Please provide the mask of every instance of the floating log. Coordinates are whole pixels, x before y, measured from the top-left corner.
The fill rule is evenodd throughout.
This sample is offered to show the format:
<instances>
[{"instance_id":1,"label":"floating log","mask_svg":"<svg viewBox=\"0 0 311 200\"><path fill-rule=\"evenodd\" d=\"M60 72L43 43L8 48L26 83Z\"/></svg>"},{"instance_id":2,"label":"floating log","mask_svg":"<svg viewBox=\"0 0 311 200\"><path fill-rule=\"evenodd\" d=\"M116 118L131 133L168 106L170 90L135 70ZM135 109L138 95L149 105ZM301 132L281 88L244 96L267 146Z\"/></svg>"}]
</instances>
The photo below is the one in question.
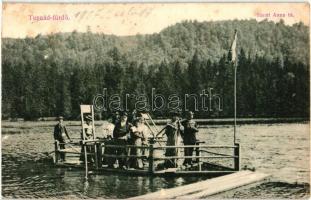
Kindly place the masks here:
<instances>
[{"instance_id":1,"label":"floating log","mask_svg":"<svg viewBox=\"0 0 311 200\"><path fill-rule=\"evenodd\" d=\"M224 191L232 190L232 189L247 185L260 181L268 177L268 175L266 174L260 173L262 174L251 174L246 177L243 178L238 180L234 180L229 183L229 182L224 185L218 185L214 188L209 188L204 191L188 195L183 196L180 198L185 198L194 199L206 197L215 194L220 193Z\"/></svg>"},{"instance_id":2,"label":"floating log","mask_svg":"<svg viewBox=\"0 0 311 200\"><path fill-rule=\"evenodd\" d=\"M178 187L176 188L160 190L160 191L149 194L144 195L131 198L129 199L163 199L180 198L195 199L205 197L233 189L239 187L260 181L270 176L263 173L247 171L241 171L232 174L219 177L187 185Z\"/></svg>"}]
</instances>

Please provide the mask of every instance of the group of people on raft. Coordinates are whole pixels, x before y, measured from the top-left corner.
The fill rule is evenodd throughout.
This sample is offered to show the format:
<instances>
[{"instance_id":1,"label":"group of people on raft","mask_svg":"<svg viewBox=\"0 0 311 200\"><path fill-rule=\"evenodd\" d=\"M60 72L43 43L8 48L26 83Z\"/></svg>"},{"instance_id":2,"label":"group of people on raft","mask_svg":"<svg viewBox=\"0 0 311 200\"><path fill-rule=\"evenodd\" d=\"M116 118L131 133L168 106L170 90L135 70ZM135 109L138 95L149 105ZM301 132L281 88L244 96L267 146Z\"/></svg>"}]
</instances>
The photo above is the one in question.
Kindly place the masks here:
<instances>
[{"instance_id":1,"label":"group of people on raft","mask_svg":"<svg viewBox=\"0 0 311 200\"><path fill-rule=\"evenodd\" d=\"M146 131L145 121L144 117L138 114L132 115L132 119L128 120L128 114L125 112L122 113L116 112L112 120L114 126L112 135L109 136L104 144L120 146L132 145L131 148L105 147L104 150L104 154L111 156L104 157L103 163L112 168L118 167L122 169L132 168L141 169L145 166L141 158L145 153L145 148L135 148L135 146L143 146L148 144L148 137ZM185 146L184 151L185 158L183 165L187 166L192 165L192 160L191 156L193 155L194 147L187 147L187 145L195 145L197 141L196 136L198 129L196 122L193 119L194 113L190 111L186 113L185 119L181 119L179 112L174 111L170 113L171 117L171 121L159 132L155 136L160 137L167 136L166 146L177 146L182 140ZM60 142L59 149L65 149L65 139L66 137L71 141L66 128L63 123L63 118L59 116L59 122L54 129L54 139ZM92 116L86 116L85 119L86 123L83 127L85 130L84 140L93 139L93 135ZM174 156L178 156L179 148L166 148L165 155L166 157ZM166 159L164 164L165 168L173 168L177 166L176 159ZM87 152L94 152L94 146L87 146ZM82 148L80 160L84 161L83 149ZM61 153L60 159L64 161L65 157L64 153ZM136 155L134 156L126 156L128 155ZM91 156L89 160L93 160ZM115 157L110 155L116 155Z\"/></svg>"}]
</instances>

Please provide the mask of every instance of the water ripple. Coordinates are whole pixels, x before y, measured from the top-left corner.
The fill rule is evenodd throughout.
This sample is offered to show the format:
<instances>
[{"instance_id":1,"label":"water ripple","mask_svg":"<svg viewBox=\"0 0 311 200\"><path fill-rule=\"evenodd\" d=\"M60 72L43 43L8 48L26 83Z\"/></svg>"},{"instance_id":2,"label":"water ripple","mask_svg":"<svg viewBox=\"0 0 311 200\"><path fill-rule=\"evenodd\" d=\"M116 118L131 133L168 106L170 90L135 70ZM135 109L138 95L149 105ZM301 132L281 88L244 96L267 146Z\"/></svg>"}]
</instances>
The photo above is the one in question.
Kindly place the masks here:
<instances>
[{"instance_id":1,"label":"water ripple","mask_svg":"<svg viewBox=\"0 0 311 200\"><path fill-rule=\"evenodd\" d=\"M103 175L94 175L90 177L88 182L84 182L84 170L67 170L54 167L52 163L51 158L47 156L47 152L53 151L53 147L52 126L50 127L37 127L18 130L20 134L11 135L7 134L2 134L2 195L7 198L60 198L64 199L81 198L124 198L153 192L163 188L170 188L198 181L201 178L161 178L139 177L109 174ZM310 192L306 189L309 182L309 159L309 139L308 124L284 124L280 125L249 125L239 126L237 138L241 145L242 151L242 164L273 175L273 183L263 184L248 191L239 191L229 197L231 198L248 198L268 194L264 197L276 198L277 197L300 197ZM213 145L215 141L222 144L232 144L232 135L233 130L231 126L214 126L210 129L208 125L206 129L200 129L199 138ZM70 127L72 132L77 132L77 136L73 137L79 137L79 127ZM292 185L296 182L300 183Z\"/></svg>"}]
</instances>

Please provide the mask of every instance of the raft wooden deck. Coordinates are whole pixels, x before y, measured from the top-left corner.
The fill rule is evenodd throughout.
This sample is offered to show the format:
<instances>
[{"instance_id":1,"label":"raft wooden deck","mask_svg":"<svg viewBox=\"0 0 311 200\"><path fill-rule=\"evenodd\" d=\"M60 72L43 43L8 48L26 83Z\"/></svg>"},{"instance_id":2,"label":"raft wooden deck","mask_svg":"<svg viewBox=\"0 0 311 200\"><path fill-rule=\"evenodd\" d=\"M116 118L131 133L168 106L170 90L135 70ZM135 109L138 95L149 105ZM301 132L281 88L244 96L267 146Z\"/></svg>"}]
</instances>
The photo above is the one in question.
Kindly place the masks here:
<instances>
[{"instance_id":1,"label":"raft wooden deck","mask_svg":"<svg viewBox=\"0 0 311 200\"><path fill-rule=\"evenodd\" d=\"M152 193L135 197L128 199L173 199L178 198L189 199L193 199L204 198L216 194L237 188L243 186L257 182L262 181L270 176L266 174L258 172L246 171L239 171L241 172L236 172L232 174L219 177L182 186L176 188L168 189L163 189L157 192Z\"/></svg>"},{"instance_id":2,"label":"raft wooden deck","mask_svg":"<svg viewBox=\"0 0 311 200\"><path fill-rule=\"evenodd\" d=\"M147 176L204 176L211 177L220 176L237 172L232 169L223 167L223 168L220 167L210 163L205 162L201 165L205 166L200 170L202 171L186 169L178 168L171 168L160 170L159 170L152 172L149 171L148 166L143 169L137 169L131 168L127 169L111 168L106 167L108 166L103 166L99 168L96 169L95 167L91 166L89 168L89 173L94 173L94 172L99 174L104 173L112 173L132 175ZM54 164L58 167L70 168L83 169L85 168L84 164L78 161L72 160L71 160L64 162L60 162L56 164ZM192 167L197 167L197 164Z\"/></svg>"}]
</instances>

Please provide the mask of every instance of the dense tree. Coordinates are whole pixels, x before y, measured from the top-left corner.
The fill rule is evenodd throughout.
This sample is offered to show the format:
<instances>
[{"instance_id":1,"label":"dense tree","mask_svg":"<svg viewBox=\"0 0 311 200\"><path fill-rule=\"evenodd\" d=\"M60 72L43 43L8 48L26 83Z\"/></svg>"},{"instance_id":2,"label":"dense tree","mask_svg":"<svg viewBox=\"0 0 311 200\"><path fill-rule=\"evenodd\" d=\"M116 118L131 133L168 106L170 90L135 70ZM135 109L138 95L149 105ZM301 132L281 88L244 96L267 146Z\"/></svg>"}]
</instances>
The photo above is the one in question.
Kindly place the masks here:
<instances>
[{"instance_id":1,"label":"dense tree","mask_svg":"<svg viewBox=\"0 0 311 200\"><path fill-rule=\"evenodd\" d=\"M196 116L203 117L233 117L233 92L234 66L228 60L228 51L235 29L238 30L237 96L238 104L238 117L305 117L309 115L309 45L308 27L301 23L288 26L281 22L276 24L268 21L257 22L253 20L235 20L231 21L207 22L185 21L169 27L157 34L121 37L99 34L74 32L53 34L45 36L39 35L34 38L17 39L3 38L2 43L2 118L10 118L22 117L26 119L34 119L44 116L55 116L61 114L68 118L77 119L80 113L79 104L91 104L95 95L101 93L106 87L109 95L118 94L123 97L127 94L147 94L151 104L151 92L154 87L157 93L163 95L166 99L172 94L179 95L184 106L184 95L191 93L199 94L202 90L212 88L214 94L220 95L223 107L222 111L213 110L208 112L198 111ZM154 112L153 115L164 117L168 114L168 110L164 109L159 112ZM136 100L130 98L128 108L133 109ZM97 114L106 118L110 111ZM194 109L193 104L189 108Z\"/></svg>"}]
</instances>

